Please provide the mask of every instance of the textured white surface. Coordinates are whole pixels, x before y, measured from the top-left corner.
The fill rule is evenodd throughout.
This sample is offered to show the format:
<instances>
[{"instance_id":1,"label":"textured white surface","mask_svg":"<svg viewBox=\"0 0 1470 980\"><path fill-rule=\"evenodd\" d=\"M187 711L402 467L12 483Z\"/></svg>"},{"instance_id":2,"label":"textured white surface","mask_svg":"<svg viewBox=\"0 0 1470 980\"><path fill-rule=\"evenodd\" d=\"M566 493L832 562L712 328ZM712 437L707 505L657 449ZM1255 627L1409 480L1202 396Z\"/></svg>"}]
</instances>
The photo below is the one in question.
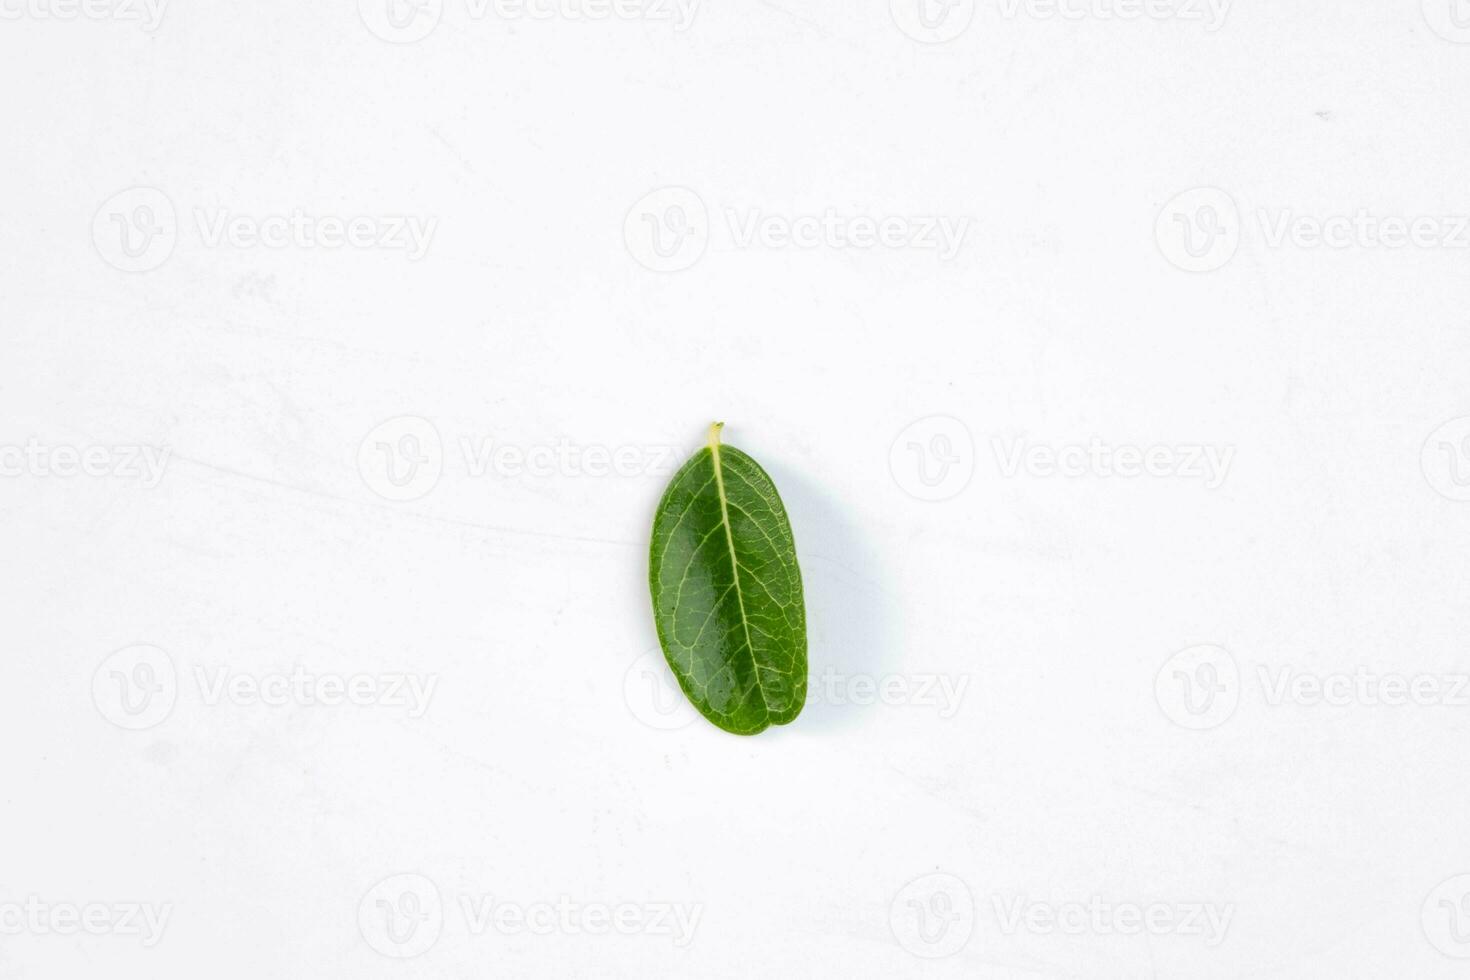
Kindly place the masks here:
<instances>
[{"instance_id":1,"label":"textured white surface","mask_svg":"<svg viewBox=\"0 0 1470 980\"><path fill-rule=\"evenodd\" d=\"M0 974L8 978L519 977L1447 978L1463 975L1470 939L1465 591L1470 488L1468 213L1470 13L1445 0L1250 2L1068 0L1066 18L1040 2L536 5L429 0L391 20L380 3L169 3L151 30L143 3L0 0L0 468L4 653ZM715 419L774 475L790 510L807 582L815 701L793 726L745 741L714 730L665 697L645 584L648 522L667 475ZM620 451L624 475L603 475L591 446Z\"/></svg>"}]
</instances>

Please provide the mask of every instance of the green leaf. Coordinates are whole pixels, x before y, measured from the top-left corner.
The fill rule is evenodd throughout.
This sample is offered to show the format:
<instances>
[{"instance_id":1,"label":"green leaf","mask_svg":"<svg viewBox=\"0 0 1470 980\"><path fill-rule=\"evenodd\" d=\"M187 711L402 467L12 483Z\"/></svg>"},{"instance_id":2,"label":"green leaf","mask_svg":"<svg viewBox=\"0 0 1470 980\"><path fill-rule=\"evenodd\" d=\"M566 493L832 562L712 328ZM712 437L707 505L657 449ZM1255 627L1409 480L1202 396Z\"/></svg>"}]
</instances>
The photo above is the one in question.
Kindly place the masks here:
<instances>
[{"instance_id":1,"label":"green leaf","mask_svg":"<svg viewBox=\"0 0 1470 980\"><path fill-rule=\"evenodd\" d=\"M795 720L805 703L807 686L807 644L803 592L792 533L783 504L770 477L748 454L720 443L721 422L710 426L708 443L679 470L664 493L654 519L650 559L650 583L657 631L666 658L687 698L715 725L734 734L750 735Z\"/></svg>"}]
</instances>

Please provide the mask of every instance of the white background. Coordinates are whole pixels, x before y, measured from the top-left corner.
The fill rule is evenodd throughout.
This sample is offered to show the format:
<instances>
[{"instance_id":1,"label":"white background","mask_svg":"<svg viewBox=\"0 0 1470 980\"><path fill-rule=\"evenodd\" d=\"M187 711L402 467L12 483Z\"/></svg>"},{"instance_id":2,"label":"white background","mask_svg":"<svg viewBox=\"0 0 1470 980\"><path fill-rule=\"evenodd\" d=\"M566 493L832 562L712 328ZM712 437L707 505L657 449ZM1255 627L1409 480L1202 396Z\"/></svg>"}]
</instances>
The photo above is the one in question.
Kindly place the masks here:
<instances>
[{"instance_id":1,"label":"white background","mask_svg":"<svg viewBox=\"0 0 1470 980\"><path fill-rule=\"evenodd\" d=\"M0 27L0 440L4 637L0 974L8 978L511 977L1458 977L1470 952L1467 744L1465 541L1470 530L1467 245L1465 179L1470 42L1447 0L1236 2L1217 23L1203 5L1154 1L1142 17L1075 0L1072 19L998 0L931 5L829 2L700 5L686 24L646 0L633 19L432 4L396 34L379 4L173 2L153 30L118 0L88 10L6 0ZM669 473L715 419L776 478L791 514L807 589L814 701L791 727L737 739L665 701L645 578L650 515ZM200 677L263 681L299 670L339 680L412 674L436 683L427 709L214 696ZM293 238L273 248L207 232L226 216L261 226L299 211L311 221L413 216L435 228L424 255ZM834 222L967 220L959 250L740 236L751 216L787 225L832 212ZM573 917L546 929L478 928L464 908L629 906L647 928L594 936ZM1309 225L1358 216L1435 220L1422 243L1392 248L1364 232L1331 246L1272 235L1280 216ZM478 467L469 446L628 448L636 474L593 476L578 464ZM169 912L154 940L112 917L91 935L54 911L130 903ZM1164 446L1174 467L1128 477L1078 452ZM1433 692L1407 705L1332 678L1365 672ZM1163 908L1153 930L1104 911L1045 928L1074 906ZM1223 481L1188 472L1190 446L1231 454ZM651 920L657 905L699 909L686 942ZM1223 937L1188 926L1193 906L1229 916ZM144 446L168 459L156 481L126 465ZM409 940L383 918L426 899ZM54 454L102 447L90 476ZM1076 464L1066 476L1035 461L1058 451Z\"/></svg>"}]
</instances>

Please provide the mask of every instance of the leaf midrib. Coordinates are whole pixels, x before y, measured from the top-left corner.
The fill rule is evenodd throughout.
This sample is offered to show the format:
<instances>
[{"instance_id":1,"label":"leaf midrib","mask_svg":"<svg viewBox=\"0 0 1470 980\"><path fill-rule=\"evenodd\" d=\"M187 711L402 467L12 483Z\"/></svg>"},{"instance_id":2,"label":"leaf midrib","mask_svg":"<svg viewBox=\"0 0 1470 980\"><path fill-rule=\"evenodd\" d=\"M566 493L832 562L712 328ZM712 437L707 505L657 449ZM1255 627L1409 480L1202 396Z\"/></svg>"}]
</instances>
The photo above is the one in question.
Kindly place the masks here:
<instances>
[{"instance_id":1,"label":"leaf midrib","mask_svg":"<svg viewBox=\"0 0 1470 980\"><path fill-rule=\"evenodd\" d=\"M766 697L760 675L760 667L756 660L740 583L740 568L733 539L733 532L729 515L728 502L723 479L719 437L722 423L716 423L710 427L709 441L716 484L717 495L720 503L722 520L732 565L732 577L740 613L741 622L745 637L747 653L752 663L752 675L768 719L774 711Z\"/></svg>"}]
</instances>

